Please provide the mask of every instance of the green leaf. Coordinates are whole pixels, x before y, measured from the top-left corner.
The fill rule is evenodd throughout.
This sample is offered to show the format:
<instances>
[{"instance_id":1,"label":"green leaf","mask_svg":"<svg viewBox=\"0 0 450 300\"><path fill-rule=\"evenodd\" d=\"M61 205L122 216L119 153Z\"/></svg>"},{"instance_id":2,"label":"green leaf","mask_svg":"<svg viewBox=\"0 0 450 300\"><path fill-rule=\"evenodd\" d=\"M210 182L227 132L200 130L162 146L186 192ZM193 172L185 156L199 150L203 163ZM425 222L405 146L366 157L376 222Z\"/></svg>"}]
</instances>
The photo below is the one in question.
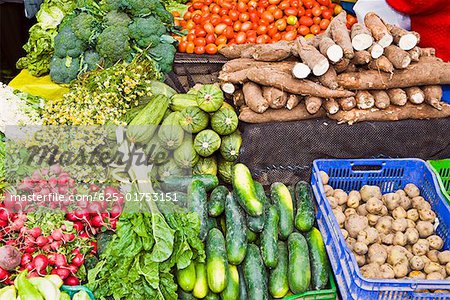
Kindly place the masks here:
<instances>
[{"instance_id":1,"label":"green leaf","mask_svg":"<svg viewBox=\"0 0 450 300\"><path fill-rule=\"evenodd\" d=\"M152 213L152 230L155 243L152 249L151 257L154 262L162 262L166 260L171 256L173 252L174 236L174 231L169 227L161 213Z\"/></svg>"}]
</instances>

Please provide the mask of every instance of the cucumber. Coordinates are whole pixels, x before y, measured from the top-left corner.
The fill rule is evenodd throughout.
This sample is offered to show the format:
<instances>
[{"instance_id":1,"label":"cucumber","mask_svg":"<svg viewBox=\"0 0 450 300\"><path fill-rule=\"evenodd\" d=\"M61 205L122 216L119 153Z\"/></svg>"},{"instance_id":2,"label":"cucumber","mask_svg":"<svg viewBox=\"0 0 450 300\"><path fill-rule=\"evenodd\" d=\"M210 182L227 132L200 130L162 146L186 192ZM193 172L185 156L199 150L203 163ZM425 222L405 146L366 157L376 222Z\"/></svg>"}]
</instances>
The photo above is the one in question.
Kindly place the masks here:
<instances>
[{"instance_id":1,"label":"cucumber","mask_svg":"<svg viewBox=\"0 0 450 300\"><path fill-rule=\"evenodd\" d=\"M257 246L253 244L249 244L247 251L247 254L243 263L243 268L248 295L247 299L252 300L269 300L268 289L267 275L260 252Z\"/></svg>"},{"instance_id":2,"label":"cucumber","mask_svg":"<svg viewBox=\"0 0 450 300\"><path fill-rule=\"evenodd\" d=\"M208 212L209 216L214 217L216 217L222 214L225 209L225 199L229 192L227 188L226 187L221 185L221 186L216 187L211 193L210 198L208 204Z\"/></svg>"},{"instance_id":3,"label":"cucumber","mask_svg":"<svg viewBox=\"0 0 450 300\"><path fill-rule=\"evenodd\" d=\"M238 265L244 260L246 253L247 249L246 222L245 215L236 198L233 193L229 193L226 197L225 205L226 227L226 246L228 259L229 263L234 265Z\"/></svg>"},{"instance_id":4,"label":"cucumber","mask_svg":"<svg viewBox=\"0 0 450 300\"><path fill-rule=\"evenodd\" d=\"M191 185L188 192L188 205L189 211L194 212L199 215L200 221L200 232L199 236L202 241L204 241L206 237L207 233L208 225L207 200L207 194L204 186L202 182L197 180L194 180Z\"/></svg>"},{"instance_id":5,"label":"cucumber","mask_svg":"<svg viewBox=\"0 0 450 300\"><path fill-rule=\"evenodd\" d=\"M218 177L211 175L195 175L193 176L183 176L177 177L173 176L166 178L162 179L161 184L164 191L176 191L185 192L192 182L197 180L202 182L207 192L211 191L218 186L219 182Z\"/></svg>"},{"instance_id":6,"label":"cucumber","mask_svg":"<svg viewBox=\"0 0 450 300\"><path fill-rule=\"evenodd\" d=\"M233 168L232 184L235 191L237 195L241 205L247 213L251 216L260 216L263 212L263 206L257 196L255 186L249 170L244 164L238 163Z\"/></svg>"},{"instance_id":7,"label":"cucumber","mask_svg":"<svg viewBox=\"0 0 450 300\"><path fill-rule=\"evenodd\" d=\"M189 133L198 133L204 129L208 126L209 118L208 114L203 111L198 107L194 106L190 106L181 111L180 125L184 130Z\"/></svg>"},{"instance_id":8,"label":"cucumber","mask_svg":"<svg viewBox=\"0 0 450 300\"><path fill-rule=\"evenodd\" d=\"M238 125L238 118L236 113L233 108L227 108L222 106L219 110L212 115L211 120L211 126L214 131L221 135L228 135L233 133L237 129Z\"/></svg>"},{"instance_id":9,"label":"cucumber","mask_svg":"<svg viewBox=\"0 0 450 300\"><path fill-rule=\"evenodd\" d=\"M262 257L265 265L270 268L275 268L278 263L278 253L277 249L278 235L279 221L280 219L278 210L276 206L273 205L268 208L266 215L264 230L261 234L261 247Z\"/></svg>"},{"instance_id":10,"label":"cucumber","mask_svg":"<svg viewBox=\"0 0 450 300\"><path fill-rule=\"evenodd\" d=\"M173 150L178 148L182 144L184 136L184 132L180 125L179 126L179 121L181 117L181 112L171 112L163 122L160 127L158 133L158 137L161 142L162 147L168 150Z\"/></svg>"},{"instance_id":11,"label":"cucumber","mask_svg":"<svg viewBox=\"0 0 450 300\"><path fill-rule=\"evenodd\" d=\"M196 298L190 293L184 291L180 289L178 292L178 299L181 300L193 300L198 299ZM70 300L70 297L69 298Z\"/></svg>"},{"instance_id":12,"label":"cucumber","mask_svg":"<svg viewBox=\"0 0 450 300\"><path fill-rule=\"evenodd\" d=\"M218 174L221 180L222 180L226 183L231 184L232 182L232 171L234 164L234 162L230 162L225 160L221 155L219 155L218 162Z\"/></svg>"},{"instance_id":13,"label":"cucumber","mask_svg":"<svg viewBox=\"0 0 450 300\"><path fill-rule=\"evenodd\" d=\"M194 288L192 292L192 295L197 298L200 299L205 298L209 291L207 280L207 273L206 268L204 263L197 263L195 267L196 271L196 280Z\"/></svg>"},{"instance_id":14,"label":"cucumber","mask_svg":"<svg viewBox=\"0 0 450 300\"><path fill-rule=\"evenodd\" d=\"M289 184L288 189L291 195L291 197L293 201L293 209L295 213L297 210L297 203L295 193L295 184L294 186L290 185Z\"/></svg>"},{"instance_id":15,"label":"cucumber","mask_svg":"<svg viewBox=\"0 0 450 300\"><path fill-rule=\"evenodd\" d=\"M329 263L328 258L322 236L320 232L317 228L313 227L306 235L306 239L308 244L309 250L310 262L312 278L311 279L311 288L317 290L325 289L328 283L329 275Z\"/></svg>"},{"instance_id":16,"label":"cucumber","mask_svg":"<svg viewBox=\"0 0 450 300\"><path fill-rule=\"evenodd\" d=\"M311 274L308 245L306 240L301 233L294 232L289 236L288 241L289 262L288 267L288 278L289 286L291 291L296 294L305 292L308 288L310 284L311 278Z\"/></svg>"},{"instance_id":17,"label":"cucumber","mask_svg":"<svg viewBox=\"0 0 450 300\"><path fill-rule=\"evenodd\" d=\"M226 219L223 213L222 215L220 215L217 219L219 228L218 226L218 228L222 231L225 236L226 234Z\"/></svg>"},{"instance_id":18,"label":"cucumber","mask_svg":"<svg viewBox=\"0 0 450 300\"><path fill-rule=\"evenodd\" d=\"M211 155L220 148L221 142L220 136L215 132L213 130L208 129L204 130L203 130L197 134L194 140L194 148L196 152L200 155L204 157L207 157Z\"/></svg>"},{"instance_id":19,"label":"cucumber","mask_svg":"<svg viewBox=\"0 0 450 300\"><path fill-rule=\"evenodd\" d=\"M250 243L252 243L256 241L257 239L257 234L248 228L247 227L246 233L247 237L247 241Z\"/></svg>"},{"instance_id":20,"label":"cucumber","mask_svg":"<svg viewBox=\"0 0 450 300\"><path fill-rule=\"evenodd\" d=\"M222 291L221 295L221 299L226 300L234 300L239 299L239 275L238 270L236 266L230 264L228 267L228 280L226 288Z\"/></svg>"},{"instance_id":21,"label":"cucumber","mask_svg":"<svg viewBox=\"0 0 450 300\"><path fill-rule=\"evenodd\" d=\"M295 193L297 205L297 212L295 218L295 226L299 231L304 232L308 232L313 227L315 220L315 214L311 187L309 183L303 181L299 181L295 186Z\"/></svg>"},{"instance_id":22,"label":"cucumber","mask_svg":"<svg viewBox=\"0 0 450 300\"><path fill-rule=\"evenodd\" d=\"M186 108L192 106L197 106L196 99L196 95L184 94L175 94L177 95L173 95L170 99L170 109L173 111L178 111L180 112Z\"/></svg>"},{"instance_id":23,"label":"cucumber","mask_svg":"<svg viewBox=\"0 0 450 300\"><path fill-rule=\"evenodd\" d=\"M206 297L202 299L207 300L219 300L219 296L217 294L213 293L210 291Z\"/></svg>"},{"instance_id":24,"label":"cucumber","mask_svg":"<svg viewBox=\"0 0 450 300\"><path fill-rule=\"evenodd\" d=\"M215 112L221 107L224 102L224 97L223 93L221 89L218 85L212 84L206 84L201 86L197 93L197 99L196 97L197 104L203 111L208 112Z\"/></svg>"},{"instance_id":25,"label":"cucumber","mask_svg":"<svg viewBox=\"0 0 450 300\"><path fill-rule=\"evenodd\" d=\"M179 269L177 272L177 280L178 284L183 290L187 292L191 292L194 288L196 281L196 273L195 266L194 262L191 262L190 265L183 269Z\"/></svg>"},{"instance_id":26,"label":"cucumber","mask_svg":"<svg viewBox=\"0 0 450 300\"><path fill-rule=\"evenodd\" d=\"M206 242L206 267L207 273L208 285L211 291L215 293L219 293L223 291L226 287L227 283L227 276L228 266L226 248L225 243L225 239L222 233L219 229L214 228L209 231Z\"/></svg>"},{"instance_id":27,"label":"cucumber","mask_svg":"<svg viewBox=\"0 0 450 300\"><path fill-rule=\"evenodd\" d=\"M243 269L241 264L240 266L238 266L239 284L239 300L246 300L248 297L247 288L246 284Z\"/></svg>"},{"instance_id":28,"label":"cucumber","mask_svg":"<svg viewBox=\"0 0 450 300\"><path fill-rule=\"evenodd\" d=\"M253 217L249 216L247 220L248 227L253 231L256 232L260 232L263 230L265 221L265 215L264 213L260 215L261 216ZM264 190L264 188L261 183L257 182L254 182L255 187L257 196L260 201L263 205L266 208L268 204L268 200Z\"/></svg>"},{"instance_id":29,"label":"cucumber","mask_svg":"<svg viewBox=\"0 0 450 300\"><path fill-rule=\"evenodd\" d=\"M239 131L235 131L235 132L227 136L222 137L222 143L220 147L220 152L223 157L228 161L236 161L239 155L239 153L242 143L242 139L241 135Z\"/></svg>"},{"instance_id":30,"label":"cucumber","mask_svg":"<svg viewBox=\"0 0 450 300\"><path fill-rule=\"evenodd\" d=\"M272 297L277 299L285 297L289 290L288 277L288 252L287 247L285 243L280 240L277 245L278 259L278 263L275 269L271 271L269 279L269 291Z\"/></svg>"},{"instance_id":31,"label":"cucumber","mask_svg":"<svg viewBox=\"0 0 450 300\"><path fill-rule=\"evenodd\" d=\"M188 137L181 145L181 146L174 151L174 159L178 166L185 169L194 167L197 162L198 162L199 158L199 157L194 148L192 142L192 140Z\"/></svg>"},{"instance_id":32,"label":"cucumber","mask_svg":"<svg viewBox=\"0 0 450 300\"><path fill-rule=\"evenodd\" d=\"M202 175L207 174L217 176L217 164L215 156L211 156L209 157L200 157L199 160L193 169L193 174L196 175Z\"/></svg>"},{"instance_id":33,"label":"cucumber","mask_svg":"<svg viewBox=\"0 0 450 300\"><path fill-rule=\"evenodd\" d=\"M280 215L279 229L280 231L280 238L284 240L288 238L293 231L294 225L294 220L293 203L291 195L287 187L283 183L276 182L271 185L271 198L275 205L277 205Z\"/></svg>"},{"instance_id":34,"label":"cucumber","mask_svg":"<svg viewBox=\"0 0 450 300\"><path fill-rule=\"evenodd\" d=\"M207 229L208 227L208 233L211 229L215 228L218 228L218 224L219 225L216 219L216 218L209 217L208 220L208 224Z\"/></svg>"}]
</instances>

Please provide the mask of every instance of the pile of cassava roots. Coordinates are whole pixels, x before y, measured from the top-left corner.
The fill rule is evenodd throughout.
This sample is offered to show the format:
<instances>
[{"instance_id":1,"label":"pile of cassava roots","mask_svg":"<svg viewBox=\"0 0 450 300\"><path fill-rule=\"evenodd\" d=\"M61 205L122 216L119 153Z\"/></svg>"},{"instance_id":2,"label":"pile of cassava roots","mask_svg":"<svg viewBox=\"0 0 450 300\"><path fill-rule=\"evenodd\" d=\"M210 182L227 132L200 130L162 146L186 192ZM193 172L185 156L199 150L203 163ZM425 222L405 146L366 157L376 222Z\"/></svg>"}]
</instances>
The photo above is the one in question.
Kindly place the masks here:
<instances>
[{"instance_id":1,"label":"pile of cassava roots","mask_svg":"<svg viewBox=\"0 0 450 300\"><path fill-rule=\"evenodd\" d=\"M398 279L433 279L437 280L450 279L450 250L442 251L444 244L443 239L435 233L436 215L431 206L420 194L419 188L413 184L407 184L404 188L393 193L382 194L379 187L366 185L359 191L354 190L348 193L340 189L334 189L328 184L329 176L321 170L321 176L324 187L325 193L348 246L353 252L362 274L365 278Z\"/></svg>"},{"instance_id":2,"label":"pile of cassava roots","mask_svg":"<svg viewBox=\"0 0 450 300\"><path fill-rule=\"evenodd\" d=\"M309 119L327 116L340 122L353 123L359 121L392 121L404 119L417 119L438 118L450 116L450 105L441 102L442 92L441 84L450 84L450 63L445 63L435 56L434 48L421 48L417 46L420 40L420 35L385 23L374 13L367 13L363 24L356 23L349 31L346 26L346 13L342 12L332 20L326 32L307 40L302 37L294 41L282 41L271 44L237 44L224 47L219 52L230 60L224 65L219 77L224 92L232 96L236 106L240 107L240 120L251 123L260 123Z\"/></svg>"}]
</instances>

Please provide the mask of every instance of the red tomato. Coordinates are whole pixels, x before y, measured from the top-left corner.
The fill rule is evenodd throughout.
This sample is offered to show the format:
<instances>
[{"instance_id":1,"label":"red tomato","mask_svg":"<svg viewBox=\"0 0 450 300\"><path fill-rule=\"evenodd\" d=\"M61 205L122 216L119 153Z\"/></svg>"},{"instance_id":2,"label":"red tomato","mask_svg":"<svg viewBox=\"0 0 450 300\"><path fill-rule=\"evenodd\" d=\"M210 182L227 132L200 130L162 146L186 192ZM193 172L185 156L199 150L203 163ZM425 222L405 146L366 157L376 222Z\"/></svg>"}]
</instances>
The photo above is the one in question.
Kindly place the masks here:
<instances>
[{"instance_id":1,"label":"red tomato","mask_svg":"<svg viewBox=\"0 0 450 300\"><path fill-rule=\"evenodd\" d=\"M186 53L187 53L191 54L194 53L195 46L193 42L188 42L186 49Z\"/></svg>"},{"instance_id":2,"label":"red tomato","mask_svg":"<svg viewBox=\"0 0 450 300\"><path fill-rule=\"evenodd\" d=\"M237 10L242 13L242 12L246 12L247 10L247 6L244 2L240 1L239 1L237 5Z\"/></svg>"},{"instance_id":3,"label":"red tomato","mask_svg":"<svg viewBox=\"0 0 450 300\"><path fill-rule=\"evenodd\" d=\"M224 32L227 27L227 25L223 23L220 23L216 25L215 28L214 32L218 35L220 35Z\"/></svg>"},{"instance_id":4,"label":"red tomato","mask_svg":"<svg viewBox=\"0 0 450 300\"><path fill-rule=\"evenodd\" d=\"M229 10L225 8L221 8L220 12L219 10L219 15L222 16L228 15Z\"/></svg>"},{"instance_id":5,"label":"red tomato","mask_svg":"<svg viewBox=\"0 0 450 300\"><path fill-rule=\"evenodd\" d=\"M281 40L281 36L282 37L280 32L277 32L272 38L272 40L276 42L277 41Z\"/></svg>"},{"instance_id":6,"label":"red tomato","mask_svg":"<svg viewBox=\"0 0 450 300\"><path fill-rule=\"evenodd\" d=\"M303 0L303 6L304 6L309 9L313 8L314 6L314 1L312 0Z\"/></svg>"},{"instance_id":7,"label":"red tomato","mask_svg":"<svg viewBox=\"0 0 450 300\"><path fill-rule=\"evenodd\" d=\"M212 55L217 53L217 46L214 44L208 44L207 46L206 44L205 50L207 54L211 54Z\"/></svg>"},{"instance_id":8,"label":"red tomato","mask_svg":"<svg viewBox=\"0 0 450 300\"><path fill-rule=\"evenodd\" d=\"M298 12L297 16L300 17L305 15L305 11L304 7L300 7L298 8Z\"/></svg>"},{"instance_id":9,"label":"red tomato","mask_svg":"<svg viewBox=\"0 0 450 300\"><path fill-rule=\"evenodd\" d=\"M330 23L330 20L326 19L323 19L320 23L319 25L322 30L323 30L327 29Z\"/></svg>"},{"instance_id":10,"label":"red tomato","mask_svg":"<svg viewBox=\"0 0 450 300\"><path fill-rule=\"evenodd\" d=\"M227 43L227 38L223 35L221 35L217 37L215 43L216 45L225 44Z\"/></svg>"},{"instance_id":11,"label":"red tomato","mask_svg":"<svg viewBox=\"0 0 450 300\"><path fill-rule=\"evenodd\" d=\"M297 36L297 31L295 30L290 31L286 32L284 36L284 40L289 41L294 41Z\"/></svg>"},{"instance_id":12,"label":"red tomato","mask_svg":"<svg viewBox=\"0 0 450 300\"><path fill-rule=\"evenodd\" d=\"M317 7L312 8L312 12L313 16L317 17L321 15L322 13L322 9L321 11L320 7L315 6Z\"/></svg>"},{"instance_id":13,"label":"red tomato","mask_svg":"<svg viewBox=\"0 0 450 300\"><path fill-rule=\"evenodd\" d=\"M197 54L204 54L205 52L205 47L203 46L198 46L194 48L194 52Z\"/></svg>"},{"instance_id":14,"label":"red tomato","mask_svg":"<svg viewBox=\"0 0 450 300\"><path fill-rule=\"evenodd\" d=\"M299 21L301 25L304 25L308 27L312 26L314 23L312 18L311 17L303 16L301 16Z\"/></svg>"},{"instance_id":15,"label":"red tomato","mask_svg":"<svg viewBox=\"0 0 450 300\"><path fill-rule=\"evenodd\" d=\"M236 21L233 26L233 28L235 32L239 32L241 30L242 22L238 21Z\"/></svg>"},{"instance_id":16,"label":"red tomato","mask_svg":"<svg viewBox=\"0 0 450 300\"><path fill-rule=\"evenodd\" d=\"M235 40L237 44L244 44L246 41L246 36L245 32L239 32L236 36Z\"/></svg>"},{"instance_id":17,"label":"red tomato","mask_svg":"<svg viewBox=\"0 0 450 300\"><path fill-rule=\"evenodd\" d=\"M225 29L224 34L224 36L228 39L230 39L234 38L234 32L233 27L229 26Z\"/></svg>"},{"instance_id":18,"label":"red tomato","mask_svg":"<svg viewBox=\"0 0 450 300\"><path fill-rule=\"evenodd\" d=\"M187 21L191 19L192 15L192 13L188 11L188 12L185 13L183 17L183 19Z\"/></svg>"},{"instance_id":19,"label":"red tomato","mask_svg":"<svg viewBox=\"0 0 450 300\"><path fill-rule=\"evenodd\" d=\"M330 6L331 3L330 0L315 0L321 5L326 6Z\"/></svg>"},{"instance_id":20,"label":"red tomato","mask_svg":"<svg viewBox=\"0 0 450 300\"><path fill-rule=\"evenodd\" d=\"M196 38L194 41L194 45L197 46L206 46L207 42L206 44L206 39L204 38Z\"/></svg>"},{"instance_id":21,"label":"red tomato","mask_svg":"<svg viewBox=\"0 0 450 300\"><path fill-rule=\"evenodd\" d=\"M300 4L298 0L290 0L290 6L297 8L301 5Z\"/></svg>"},{"instance_id":22,"label":"red tomato","mask_svg":"<svg viewBox=\"0 0 450 300\"><path fill-rule=\"evenodd\" d=\"M297 16L298 12L298 10L297 9L293 7L288 7L290 8L286 8L284 11L285 15L289 16L292 15Z\"/></svg>"},{"instance_id":23,"label":"red tomato","mask_svg":"<svg viewBox=\"0 0 450 300\"><path fill-rule=\"evenodd\" d=\"M278 6L279 9L284 10L289 7L290 7L290 4L288 0L283 0Z\"/></svg>"},{"instance_id":24,"label":"red tomato","mask_svg":"<svg viewBox=\"0 0 450 300\"><path fill-rule=\"evenodd\" d=\"M225 25L231 26L233 23L232 19L228 16L222 16L222 23L227 24Z\"/></svg>"},{"instance_id":25,"label":"red tomato","mask_svg":"<svg viewBox=\"0 0 450 300\"><path fill-rule=\"evenodd\" d=\"M205 37L207 33L204 29L200 28L198 30L197 28L195 32L197 37Z\"/></svg>"},{"instance_id":26,"label":"red tomato","mask_svg":"<svg viewBox=\"0 0 450 300\"><path fill-rule=\"evenodd\" d=\"M322 13L322 17L323 19L327 19L330 20L333 15L333 12L330 10L324 10Z\"/></svg>"},{"instance_id":27,"label":"red tomato","mask_svg":"<svg viewBox=\"0 0 450 300\"><path fill-rule=\"evenodd\" d=\"M286 20L284 19L280 19L275 22L275 25L279 32L280 31L284 31L286 29L287 23L286 25Z\"/></svg>"},{"instance_id":28,"label":"red tomato","mask_svg":"<svg viewBox=\"0 0 450 300\"><path fill-rule=\"evenodd\" d=\"M219 24L221 20L221 17L219 15L215 14L211 16L211 20L210 21L213 26L215 26Z\"/></svg>"},{"instance_id":29,"label":"red tomato","mask_svg":"<svg viewBox=\"0 0 450 300\"><path fill-rule=\"evenodd\" d=\"M253 24L251 22L247 21L243 23L242 22L241 31L245 32L251 29L252 29Z\"/></svg>"},{"instance_id":30,"label":"red tomato","mask_svg":"<svg viewBox=\"0 0 450 300\"><path fill-rule=\"evenodd\" d=\"M187 35L187 41L189 42L193 42L196 36L194 35L196 34L190 33Z\"/></svg>"},{"instance_id":31,"label":"red tomato","mask_svg":"<svg viewBox=\"0 0 450 300\"><path fill-rule=\"evenodd\" d=\"M188 43L187 41L182 41L179 43L178 50L178 51L183 53L187 51L186 50Z\"/></svg>"},{"instance_id":32,"label":"red tomato","mask_svg":"<svg viewBox=\"0 0 450 300\"><path fill-rule=\"evenodd\" d=\"M205 5L201 2L200 2L196 1L198 2L194 2L192 5L193 8L197 10L198 9L200 9Z\"/></svg>"},{"instance_id":33,"label":"red tomato","mask_svg":"<svg viewBox=\"0 0 450 300\"><path fill-rule=\"evenodd\" d=\"M250 17L248 13L244 12L243 14L242 12L239 16L239 20L242 22L244 22L249 21Z\"/></svg>"},{"instance_id":34,"label":"red tomato","mask_svg":"<svg viewBox=\"0 0 450 300\"><path fill-rule=\"evenodd\" d=\"M269 0L269 3L272 5L278 5L279 4L281 0Z\"/></svg>"},{"instance_id":35,"label":"red tomato","mask_svg":"<svg viewBox=\"0 0 450 300\"><path fill-rule=\"evenodd\" d=\"M187 21L186 25L186 29L190 30L194 28L195 26L195 24L193 20L188 20L190 21Z\"/></svg>"},{"instance_id":36,"label":"red tomato","mask_svg":"<svg viewBox=\"0 0 450 300\"><path fill-rule=\"evenodd\" d=\"M258 26L258 27L256 31L259 34L257 35L262 35L267 33L268 29L266 25L262 25Z\"/></svg>"},{"instance_id":37,"label":"red tomato","mask_svg":"<svg viewBox=\"0 0 450 300\"><path fill-rule=\"evenodd\" d=\"M207 32L205 33L211 34L209 33L214 33L214 26L210 23L205 23L204 26L204 30Z\"/></svg>"},{"instance_id":38,"label":"red tomato","mask_svg":"<svg viewBox=\"0 0 450 300\"><path fill-rule=\"evenodd\" d=\"M305 12L305 16L311 17L312 18L313 17L312 12L312 10L311 9L307 9Z\"/></svg>"},{"instance_id":39,"label":"red tomato","mask_svg":"<svg viewBox=\"0 0 450 300\"><path fill-rule=\"evenodd\" d=\"M212 15L208 12L206 12L202 14L202 19L201 23L203 24L209 21L209 20L211 16Z\"/></svg>"},{"instance_id":40,"label":"red tomato","mask_svg":"<svg viewBox=\"0 0 450 300\"><path fill-rule=\"evenodd\" d=\"M239 12L235 10L230 10L229 12L229 16L232 20L233 21L237 21L239 18Z\"/></svg>"},{"instance_id":41,"label":"red tomato","mask_svg":"<svg viewBox=\"0 0 450 300\"><path fill-rule=\"evenodd\" d=\"M283 11L281 9L277 8L277 9L273 14L274 18L277 20L282 18L283 16Z\"/></svg>"},{"instance_id":42,"label":"red tomato","mask_svg":"<svg viewBox=\"0 0 450 300\"><path fill-rule=\"evenodd\" d=\"M321 18L319 17L314 17L313 20L314 24L318 24L316 25L320 24L321 20Z\"/></svg>"},{"instance_id":43,"label":"red tomato","mask_svg":"<svg viewBox=\"0 0 450 300\"><path fill-rule=\"evenodd\" d=\"M208 44L215 43L215 41L216 37L215 37L214 33L208 33L205 39L207 43Z\"/></svg>"},{"instance_id":44,"label":"red tomato","mask_svg":"<svg viewBox=\"0 0 450 300\"><path fill-rule=\"evenodd\" d=\"M271 37L273 37L278 31L277 27L271 25L268 27L268 31L267 34Z\"/></svg>"},{"instance_id":45,"label":"red tomato","mask_svg":"<svg viewBox=\"0 0 450 300\"><path fill-rule=\"evenodd\" d=\"M221 8L219 8L221 7L215 4L212 4L212 8L210 8L210 12L213 14L219 14Z\"/></svg>"},{"instance_id":46,"label":"red tomato","mask_svg":"<svg viewBox=\"0 0 450 300\"><path fill-rule=\"evenodd\" d=\"M231 9L233 5L231 2L227 1L220 1L219 3L222 7L227 9Z\"/></svg>"},{"instance_id":47,"label":"red tomato","mask_svg":"<svg viewBox=\"0 0 450 300\"><path fill-rule=\"evenodd\" d=\"M261 19L262 19L269 23L272 23L273 22L275 18L274 17L270 12L266 11L262 14Z\"/></svg>"},{"instance_id":48,"label":"red tomato","mask_svg":"<svg viewBox=\"0 0 450 300\"><path fill-rule=\"evenodd\" d=\"M267 8L269 5L269 1L267 0L259 0L258 2L258 6L262 8Z\"/></svg>"},{"instance_id":49,"label":"red tomato","mask_svg":"<svg viewBox=\"0 0 450 300\"><path fill-rule=\"evenodd\" d=\"M213 0L205 0L205 5L209 5L208 6L212 3L213 3Z\"/></svg>"},{"instance_id":50,"label":"red tomato","mask_svg":"<svg viewBox=\"0 0 450 300\"><path fill-rule=\"evenodd\" d=\"M300 25L300 27L298 29L298 33L303 36L304 36L310 33L310 31L309 27L308 27L304 25Z\"/></svg>"},{"instance_id":51,"label":"red tomato","mask_svg":"<svg viewBox=\"0 0 450 300\"><path fill-rule=\"evenodd\" d=\"M188 9L189 13L190 12L196 11L195 10L191 5Z\"/></svg>"},{"instance_id":52,"label":"red tomato","mask_svg":"<svg viewBox=\"0 0 450 300\"><path fill-rule=\"evenodd\" d=\"M249 12L250 20L253 23L258 23L260 19L257 12L251 12L250 14Z\"/></svg>"},{"instance_id":53,"label":"red tomato","mask_svg":"<svg viewBox=\"0 0 450 300\"><path fill-rule=\"evenodd\" d=\"M321 30L319 25L315 24L310 27L310 32L315 35L319 34Z\"/></svg>"},{"instance_id":54,"label":"red tomato","mask_svg":"<svg viewBox=\"0 0 450 300\"><path fill-rule=\"evenodd\" d=\"M273 14L277 9L277 6L273 5L269 5L271 6L267 7L266 11L267 11Z\"/></svg>"}]
</instances>

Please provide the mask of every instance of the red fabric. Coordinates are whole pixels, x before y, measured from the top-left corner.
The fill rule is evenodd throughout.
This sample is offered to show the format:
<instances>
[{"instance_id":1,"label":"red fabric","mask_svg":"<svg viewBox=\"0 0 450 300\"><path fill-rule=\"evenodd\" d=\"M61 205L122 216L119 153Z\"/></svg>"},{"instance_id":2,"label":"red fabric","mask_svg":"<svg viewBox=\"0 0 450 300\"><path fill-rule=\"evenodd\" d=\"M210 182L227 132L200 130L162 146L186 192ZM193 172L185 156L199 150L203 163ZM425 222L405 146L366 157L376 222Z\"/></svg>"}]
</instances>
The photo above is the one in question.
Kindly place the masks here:
<instances>
[{"instance_id":1,"label":"red fabric","mask_svg":"<svg viewBox=\"0 0 450 300\"><path fill-rule=\"evenodd\" d=\"M399 12L409 15L411 19L411 29L418 32L421 36L420 47L432 47L436 49L436 55L446 61L450 61L450 0L387 0L387 3Z\"/></svg>"}]
</instances>

